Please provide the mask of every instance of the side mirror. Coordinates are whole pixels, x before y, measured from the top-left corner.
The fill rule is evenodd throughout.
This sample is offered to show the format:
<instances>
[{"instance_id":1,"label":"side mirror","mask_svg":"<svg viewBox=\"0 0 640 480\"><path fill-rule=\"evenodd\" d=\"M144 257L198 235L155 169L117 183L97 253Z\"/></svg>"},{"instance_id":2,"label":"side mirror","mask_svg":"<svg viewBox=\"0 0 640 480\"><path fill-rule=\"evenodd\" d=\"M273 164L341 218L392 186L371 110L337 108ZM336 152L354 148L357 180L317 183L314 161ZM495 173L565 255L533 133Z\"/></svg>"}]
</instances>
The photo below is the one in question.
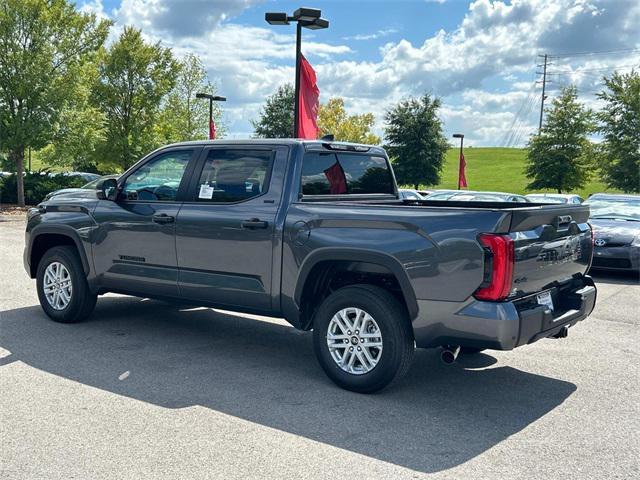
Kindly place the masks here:
<instances>
[{"instance_id":1,"label":"side mirror","mask_svg":"<svg viewBox=\"0 0 640 480\"><path fill-rule=\"evenodd\" d=\"M117 197L117 180L112 178L108 178L98 182L96 186L97 194L98 199L115 201Z\"/></svg>"}]
</instances>

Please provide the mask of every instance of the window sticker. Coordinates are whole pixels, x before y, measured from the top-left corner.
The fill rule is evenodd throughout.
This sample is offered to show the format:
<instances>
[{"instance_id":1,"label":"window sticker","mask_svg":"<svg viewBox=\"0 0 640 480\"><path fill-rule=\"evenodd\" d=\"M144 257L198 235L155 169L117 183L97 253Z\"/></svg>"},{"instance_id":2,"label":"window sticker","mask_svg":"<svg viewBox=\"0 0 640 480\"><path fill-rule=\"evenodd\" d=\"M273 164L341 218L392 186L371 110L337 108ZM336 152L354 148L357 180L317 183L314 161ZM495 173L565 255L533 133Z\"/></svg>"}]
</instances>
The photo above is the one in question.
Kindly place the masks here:
<instances>
[{"instance_id":1,"label":"window sticker","mask_svg":"<svg viewBox=\"0 0 640 480\"><path fill-rule=\"evenodd\" d=\"M214 188L206 184L202 184L200 187L198 199L212 199L214 191Z\"/></svg>"}]
</instances>

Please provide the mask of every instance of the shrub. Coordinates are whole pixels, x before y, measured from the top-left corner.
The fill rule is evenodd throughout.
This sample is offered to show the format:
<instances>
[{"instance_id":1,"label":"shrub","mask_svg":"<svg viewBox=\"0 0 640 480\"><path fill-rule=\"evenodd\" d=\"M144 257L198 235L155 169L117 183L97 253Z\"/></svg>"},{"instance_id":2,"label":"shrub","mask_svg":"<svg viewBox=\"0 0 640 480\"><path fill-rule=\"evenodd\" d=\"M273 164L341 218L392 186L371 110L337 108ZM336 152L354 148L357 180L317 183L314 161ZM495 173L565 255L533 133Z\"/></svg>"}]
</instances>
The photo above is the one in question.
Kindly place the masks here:
<instances>
[{"instance_id":1,"label":"shrub","mask_svg":"<svg viewBox=\"0 0 640 480\"><path fill-rule=\"evenodd\" d=\"M25 201L26 205L35 205L42 201L47 194L58 189L79 187L86 183L82 178L60 175L51 176L44 170L39 172L29 172L25 174L24 179ZM17 203L17 195L16 174L13 174L0 179L0 202L5 203Z\"/></svg>"}]
</instances>

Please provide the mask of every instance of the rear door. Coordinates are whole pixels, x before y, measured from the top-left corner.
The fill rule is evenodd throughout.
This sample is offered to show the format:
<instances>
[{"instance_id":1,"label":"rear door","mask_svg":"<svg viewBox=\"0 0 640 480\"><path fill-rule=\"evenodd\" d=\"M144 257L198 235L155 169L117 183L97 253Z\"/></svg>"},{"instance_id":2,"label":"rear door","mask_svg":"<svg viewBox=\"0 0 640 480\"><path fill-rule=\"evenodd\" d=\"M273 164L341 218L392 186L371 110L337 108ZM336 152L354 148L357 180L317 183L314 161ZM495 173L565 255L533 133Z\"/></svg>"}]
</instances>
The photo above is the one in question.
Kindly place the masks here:
<instances>
[{"instance_id":1,"label":"rear door","mask_svg":"<svg viewBox=\"0 0 640 480\"><path fill-rule=\"evenodd\" d=\"M281 201L283 181L288 149L284 146L258 145L237 146L220 145L205 148L193 177L187 199L178 216L176 226L176 243L179 271L179 286L182 297L222 306L261 311L272 310L273 271L280 268L274 265L274 249L276 245L276 217Z\"/></svg>"},{"instance_id":2,"label":"rear door","mask_svg":"<svg viewBox=\"0 0 640 480\"><path fill-rule=\"evenodd\" d=\"M99 227L95 233L92 249L96 272L101 276L101 282L105 287L116 291L165 296L178 296L177 265L175 238L175 223L195 161L202 147L165 149L151 156L120 178L118 198L114 201L100 200L94 212L94 217Z\"/></svg>"},{"instance_id":3,"label":"rear door","mask_svg":"<svg viewBox=\"0 0 640 480\"><path fill-rule=\"evenodd\" d=\"M509 227L509 231L514 242L515 252L515 262L513 276L513 285L518 296L539 292L564 282L576 276L585 274L590 264L593 250L590 227L587 222L589 214L589 206L575 205L548 205L541 207L536 207L513 210Z\"/></svg>"}]
</instances>

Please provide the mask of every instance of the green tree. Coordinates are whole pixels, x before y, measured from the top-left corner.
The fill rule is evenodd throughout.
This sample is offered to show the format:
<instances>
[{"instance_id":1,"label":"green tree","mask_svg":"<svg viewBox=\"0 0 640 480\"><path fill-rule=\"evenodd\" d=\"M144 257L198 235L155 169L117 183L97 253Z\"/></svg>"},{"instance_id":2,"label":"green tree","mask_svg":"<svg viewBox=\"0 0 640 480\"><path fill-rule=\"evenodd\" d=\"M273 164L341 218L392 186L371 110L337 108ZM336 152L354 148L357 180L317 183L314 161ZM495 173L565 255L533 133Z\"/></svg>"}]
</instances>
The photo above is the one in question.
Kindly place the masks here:
<instances>
[{"instance_id":1,"label":"green tree","mask_svg":"<svg viewBox=\"0 0 640 480\"><path fill-rule=\"evenodd\" d=\"M73 93L72 86L80 68L90 54L102 46L107 36L110 23L106 21L97 21L95 15L81 13L77 11L74 4L65 0L0 0L0 148L8 153L11 162L16 165L17 177L17 203L24 206L24 153L27 146L36 149L41 148L51 141L59 115L68 99Z\"/></svg>"},{"instance_id":2,"label":"green tree","mask_svg":"<svg viewBox=\"0 0 640 480\"><path fill-rule=\"evenodd\" d=\"M551 106L546 112L546 120L539 134L533 136L528 144L526 176L533 181L527 185L526 189L553 189L560 193L584 187L589 178L593 163L594 148L588 137L595 129L592 112L577 101L577 91L575 87L568 87L563 89L560 95L554 99Z\"/></svg>"},{"instance_id":3,"label":"green tree","mask_svg":"<svg viewBox=\"0 0 640 480\"><path fill-rule=\"evenodd\" d=\"M426 94L419 98L409 98L402 101L387 112L385 118L386 124L385 137L388 144L387 148L394 165L394 170L399 183L412 185L417 189L420 184L431 185L438 184L448 146L447 138L444 136L442 123L438 116L438 111L441 105L441 101Z\"/></svg>"},{"instance_id":4,"label":"green tree","mask_svg":"<svg viewBox=\"0 0 640 480\"><path fill-rule=\"evenodd\" d=\"M157 44L149 44L144 41L140 31L126 26L120 37L102 56L98 69L98 80L94 88L93 97L95 104L106 116L105 141L98 150L107 169L126 169L140 157L161 143L154 128L162 101L175 85L179 67L170 50Z\"/></svg>"},{"instance_id":5,"label":"green tree","mask_svg":"<svg viewBox=\"0 0 640 480\"><path fill-rule=\"evenodd\" d=\"M601 145L600 167L604 180L609 187L617 188L629 192L640 192L640 76L638 72L633 71L627 74L614 73L610 78L604 78L606 90L596 95L606 103L602 110L596 116L600 123L599 130L605 139Z\"/></svg>"},{"instance_id":6,"label":"green tree","mask_svg":"<svg viewBox=\"0 0 640 480\"><path fill-rule=\"evenodd\" d=\"M256 137L267 138L290 138L292 134L293 124L294 98L294 87L290 84L285 84L278 88L275 94L267 97L265 105L261 110L259 118L251 122L254 128Z\"/></svg>"},{"instance_id":7,"label":"green tree","mask_svg":"<svg viewBox=\"0 0 640 480\"><path fill-rule=\"evenodd\" d=\"M209 131L208 127L209 121L209 101L195 98L197 92L216 94L216 87L208 80L206 70L201 60L193 54L188 54L179 64L179 72L175 86L163 103L156 128L159 137L163 143L202 139L208 138ZM224 137L224 127L221 121L222 113L219 104L214 101L213 108L213 115L216 126L216 138Z\"/></svg>"},{"instance_id":8,"label":"green tree","mask_svg":"<svg viewBox=\"0 0 640 480\"><path fill-rule=\"evenodd\" d=\"M318 125L321 136L333 133L335 140L367 144L379 144L382 140L370 131L375 122L375 118L373 114L369 113L358 115L347 115L344 106L344 100L341 98L332 98L325 104L320 105L318 116Z\"/></svg>"},{"instance_id":9,"label":"green tree","mask_svg":"<svg viewBox=\"0 0 640 480\"><path fill-rule=\"evenodd\" d=\"M97 78L97 66L95 62L87 62L79 71L75 82L69 86L73 93L65 106L61 111L57 124L56 130L51 143L39 152L41 160L46 164L72 168L73 170L95 172L99 171L98 163L100 159L96 157L96 150L105 140L105 114L90 103L91 89Z\"/></svg>"}]
</instances>

